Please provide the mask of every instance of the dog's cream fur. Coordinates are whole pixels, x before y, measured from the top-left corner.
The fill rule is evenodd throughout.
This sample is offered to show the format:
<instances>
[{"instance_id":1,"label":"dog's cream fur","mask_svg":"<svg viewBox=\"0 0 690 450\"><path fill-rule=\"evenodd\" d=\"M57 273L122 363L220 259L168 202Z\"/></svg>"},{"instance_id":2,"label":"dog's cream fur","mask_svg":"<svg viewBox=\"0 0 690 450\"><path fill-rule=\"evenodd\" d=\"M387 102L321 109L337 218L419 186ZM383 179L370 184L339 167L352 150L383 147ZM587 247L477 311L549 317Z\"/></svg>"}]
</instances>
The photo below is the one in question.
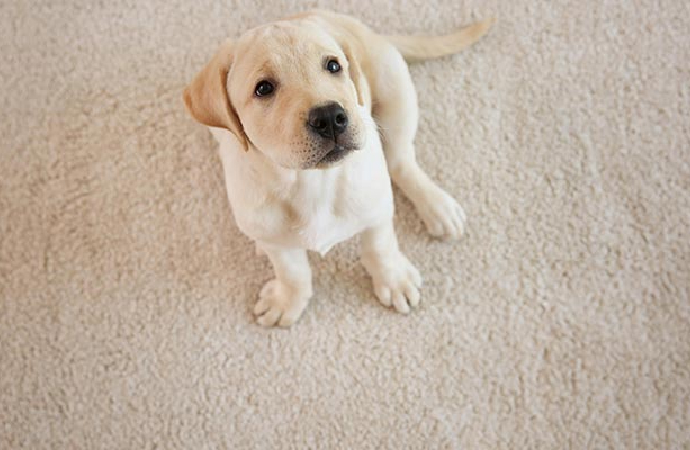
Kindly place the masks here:
<instances>
[{"instance_id":1,"label":"dog's cream fur","mask_svg":"<svg viewBox=\"0 0 690 450\"><path fill-rule=\"evenodd\" d=\"M485 34L493 21L483 21L448 36L430 37L379 36L351 17L323 11L313 11L250 30L237 41L227 41L189 86L183 95L188 109L194 118L209 127L220 146L229 199L239 228L271 259L276 277L264 285L255 308L259 324L289 326L301 316L312 294L307 249L324 254L334 245L362 232L362 262L373 280L374 290L381 303L405 314L419 303L421 278L417 270L400 251L392 226L393 206L391 178L412 201L432 235L456 239L462 234L465 216L461 207L423 172L416 162L413 143L418 119L416 95L405 60L418 60L457 52ZM310 108L334 101L346 110L350 122L340 144L350 150L341 162L323 163L323 158L333 147L333 143L314 136L305 125ZM271 80L277 88L271 98L256 98L253 88L259 80ZM343 71L334 75L323 68L324 59L336 59Z\"/></svg>"}]
</instances>

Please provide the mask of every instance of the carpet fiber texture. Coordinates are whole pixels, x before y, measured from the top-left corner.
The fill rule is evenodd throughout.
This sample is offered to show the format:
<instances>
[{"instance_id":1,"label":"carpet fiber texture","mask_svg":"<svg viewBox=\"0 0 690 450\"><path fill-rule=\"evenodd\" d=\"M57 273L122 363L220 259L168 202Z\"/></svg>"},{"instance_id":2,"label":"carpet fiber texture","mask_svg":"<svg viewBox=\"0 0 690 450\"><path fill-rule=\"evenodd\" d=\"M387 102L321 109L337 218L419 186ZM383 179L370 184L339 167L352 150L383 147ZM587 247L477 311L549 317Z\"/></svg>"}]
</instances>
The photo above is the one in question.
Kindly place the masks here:
<instances>
[{"instance_id":1,"label":"carpet fiber texture","mask_svg":"<svg viewBox=\"0 0 690 450\"><path fill-rule=\"evenodd\" d=\"M315 1L4 1L0 8L0 449L178 449L257 448L688 449L690 442L690 2L668 0L513 2L493 0ZM251 311L262 283L273 276L268 262L236 228L226 198L220 160L209 133L185 114L181 91L226 36L235 36L252 26L317 5L354 15L382 33L447 32L475 20L495 15L499 22L486 38L460 55L411 67L422 107L417 145L420 164L465 207L469 220L466 237L454 244L430 239L410 203L396 192L396 227L402 247L424 275L423 306L408 317L380 307L358 258L358 239L338 245L324 259L312 254L315 296L300 322L290 330L268 330L255 325Z\"/></svg>"}]
</instances>

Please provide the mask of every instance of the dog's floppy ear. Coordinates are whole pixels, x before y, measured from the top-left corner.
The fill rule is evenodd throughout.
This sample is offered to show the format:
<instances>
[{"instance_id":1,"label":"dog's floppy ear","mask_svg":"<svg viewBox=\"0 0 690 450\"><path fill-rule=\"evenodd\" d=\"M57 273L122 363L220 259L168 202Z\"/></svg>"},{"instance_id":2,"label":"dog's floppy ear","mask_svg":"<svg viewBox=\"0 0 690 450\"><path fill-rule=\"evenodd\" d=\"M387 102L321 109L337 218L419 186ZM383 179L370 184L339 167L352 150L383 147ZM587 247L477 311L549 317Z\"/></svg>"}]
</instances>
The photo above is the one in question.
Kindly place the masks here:
<instances>
[{"instance_id":1,"label":"dog's floppy ear","mask_svg":"<svg viewBox=\"0 0 690 450\"><path fill-rule=\"evenodd\" d=\"M341 43L341 47L349 63L348 69L349 75L355 87L359 105L363 106L367 105L371 105L371 95L369 87L356 54L352 47L346 43Z\"/></svg>"},{"instance_id":2,"label":"dog's floppy ear","mask_svg":"<svg viewBox=\"0 0 690 450\"><path fill-rule=\"evenodd\" d=\"M227 40L207 64L184 91L184 101L187 109L194 119L203 124L208 126L226 128L234 134L244 149L248 150L249 141L244 131L243 127L235 110L231 105L227 90L227 77L234 58L233 42Z\"/></svg>"}]
</instances>

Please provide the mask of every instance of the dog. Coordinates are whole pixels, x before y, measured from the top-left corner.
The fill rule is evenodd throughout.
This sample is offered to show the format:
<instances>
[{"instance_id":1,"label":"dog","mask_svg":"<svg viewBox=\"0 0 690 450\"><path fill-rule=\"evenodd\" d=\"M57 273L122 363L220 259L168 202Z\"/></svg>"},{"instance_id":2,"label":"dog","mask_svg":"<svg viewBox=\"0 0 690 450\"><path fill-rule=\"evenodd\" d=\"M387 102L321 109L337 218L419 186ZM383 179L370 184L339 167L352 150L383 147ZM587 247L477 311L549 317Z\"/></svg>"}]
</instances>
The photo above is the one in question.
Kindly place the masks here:
<instances>
[{"instance_id":1,"label":"dog","mask_svg":"<svg viewBox=\"0 0 690 450\"><path fill-rule=\"evenodd\" d=\"M254 311L259 325L288 327L301 317L313 292L307 250L325 254L332 246L361 233L361 261L372 279L375 295L382 304L406 315L420 303L421 274L400 250L393 226L392 180L413 203L431 235L457 240L464 231L465 214L459 203L432 181L416 162L414 142L418 121L418 107L415 89L406 63L440 57L461 51L485 35L495 20L483 20L446 36L380 36L353 17L318 9L251 29L236 40L227 40L184 91L185 107L195 120L209 127L219 146L228 196L237 225L271 261L276 276L262 287Z\"/></svg>"}]
</instances>

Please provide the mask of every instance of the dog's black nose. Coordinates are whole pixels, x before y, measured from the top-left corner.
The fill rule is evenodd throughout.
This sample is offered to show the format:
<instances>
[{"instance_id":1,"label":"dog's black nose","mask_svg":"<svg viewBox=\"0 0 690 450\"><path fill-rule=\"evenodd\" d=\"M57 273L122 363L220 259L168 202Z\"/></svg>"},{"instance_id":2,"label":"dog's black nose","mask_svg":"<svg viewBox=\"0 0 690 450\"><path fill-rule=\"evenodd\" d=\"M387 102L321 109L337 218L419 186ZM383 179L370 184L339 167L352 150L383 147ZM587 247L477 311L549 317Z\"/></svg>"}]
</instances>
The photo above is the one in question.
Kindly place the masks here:
<instances>
[{"instance_id":1,"label":"dog's black nose","mask_svg":"<svg viewBox=\"0 0 690 450\"><path fill-rule=\"evenodd\" d=\"M308 124L309 128L324 138L333 138L345 132L348 124L348 119L345 109L336 103L330 103L326 105L312 108L309 113L308 120Z\"/></svg>"}]
</instances>

